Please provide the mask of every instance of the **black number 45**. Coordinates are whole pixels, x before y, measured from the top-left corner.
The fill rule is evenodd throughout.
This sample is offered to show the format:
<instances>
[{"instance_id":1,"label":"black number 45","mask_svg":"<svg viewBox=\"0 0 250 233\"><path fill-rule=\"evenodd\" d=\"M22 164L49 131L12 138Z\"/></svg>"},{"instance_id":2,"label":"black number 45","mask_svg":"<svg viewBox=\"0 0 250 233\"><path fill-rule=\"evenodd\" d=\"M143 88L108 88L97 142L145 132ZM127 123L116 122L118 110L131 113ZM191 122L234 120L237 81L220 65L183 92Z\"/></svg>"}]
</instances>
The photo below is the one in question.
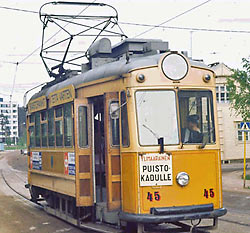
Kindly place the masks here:
<instances>
[{"instance_id":1,"label":"black number 45","mask_svg":"<svg viewBox=\"0 0 250 233\"><path fill-rule=\"evenodd\" d=\"M209 198L209 197L214 198L215 195L214 190L213 188L208 189L210 190L204 189L204 197Z\"/></svg>"}]
</instances>

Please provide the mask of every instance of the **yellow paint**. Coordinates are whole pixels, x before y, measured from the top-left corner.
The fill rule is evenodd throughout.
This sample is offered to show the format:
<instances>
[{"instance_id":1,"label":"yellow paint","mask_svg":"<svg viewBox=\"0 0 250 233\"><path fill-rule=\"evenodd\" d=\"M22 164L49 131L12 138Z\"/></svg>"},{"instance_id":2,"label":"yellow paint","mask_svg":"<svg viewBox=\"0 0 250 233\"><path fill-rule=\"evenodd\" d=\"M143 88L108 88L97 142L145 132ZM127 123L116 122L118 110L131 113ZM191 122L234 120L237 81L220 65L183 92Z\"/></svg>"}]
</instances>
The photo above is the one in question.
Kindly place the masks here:
<instances>
[{"instance_id":1,"label":"yellow paint","mask_svg":"<svg viewBox=\"0 0 250 233\"><path fill-rule=\"evenodd\" d=\"M29 101L28 106L28 110L29 114L33 113L34 112L42 110L47 108L47 105L46 96L42 96L33 100Z\"/></svg>"},{"instance_id":2,"label":"yellow paint","mask_svg":"<svg viewBox=\"0 0 250 233\"><path fill-rule=\"evenodd\" d=\"M134 213L138 213L138 178L137 169L138 165L137 158L137 154L135 153L122 153L121 158L121 167L122 175L121 179L122 183L122 210L126 212Z\"/></svg>"},{"instance_id":3,"label":"yellow paint","mask_svg":"<svg viewBox=\"0 0 250 233\"><path fill-rule=\"evenodd\" d=\"M54 92L50 93L48 97L49 101L49 108L62 104L73 101L75 97L75 90L73 85L71 85L69 86Z\"/></svg>"},{"instance_id":4,"label":"yellow paint","mask_svg":"<svg viewBox=\"0 0 250 233\"><path fill-rule=\"evenodd\" d=\"M198 150L196 151L180 151L172 152L173 165L173 185L167 186L140 187L140 197L141 213L149 213L151 207L169 207L174 206L197 205L204 204L213 203L215 209L222 207L221 201L220 178L219 174L220 170L218 162L219 153L218 150L205 151L203 150ZM182 187L177 184L176 177L178 173L183 171L188 173L190 177L190 181L188 185L184 187ZM154 192L158 192L161 197L160 201L154 200ZM153 201L147 200L148 192L153 193ZM207 199L204 195L204 189L208 190L209 197ZM213 189L214 197L210 196L210 189Z\"/></svg>"},{"instance_id":5,"label":"yellow paint","mask_svg":"<svg viewBox=\"0 0 250 233\"><path fill-rule=\"evenodd\" d=\"M36 186L41 187L45 189L64 194L70 196L75 197L75 181L74 176L72 177L64 175L58 175L54 173L40 171L36 170L32 170L31 172L30 170L30 179L29 184Z\"/></svg>"}]
</instances>

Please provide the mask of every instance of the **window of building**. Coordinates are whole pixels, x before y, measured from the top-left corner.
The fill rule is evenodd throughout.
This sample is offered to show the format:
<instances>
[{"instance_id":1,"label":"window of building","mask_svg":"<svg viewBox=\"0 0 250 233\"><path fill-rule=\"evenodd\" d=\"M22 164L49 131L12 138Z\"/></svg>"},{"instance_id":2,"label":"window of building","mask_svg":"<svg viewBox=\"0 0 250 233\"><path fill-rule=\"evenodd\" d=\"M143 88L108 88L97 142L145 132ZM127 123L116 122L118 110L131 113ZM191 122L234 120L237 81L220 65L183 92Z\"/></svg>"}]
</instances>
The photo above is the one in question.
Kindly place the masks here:
<instances>
[{"instance_id":1,"label":"window of building","mask_svg":"<svg viewBox=\"0 0 250 233\"><path fill-rule=\"evenodd\" d=\"M242 141L243 143L244 139L244 133L241 129L241 122L237 122L237 135L238 141ZM250 141L250 132L248 131L246 135L246 141Z\"/></svg>"},{"instance_id":2,"label":"window of building","mask_svg":"<svg viewBox=\"0 0 250 233\"><path fill-rule=\"evenodd\" d=\"M220 85L222 84L216 86L216 98L218 103L225 103L229 101L229 96L226 85Z\"/></svg>"}]
</instances>

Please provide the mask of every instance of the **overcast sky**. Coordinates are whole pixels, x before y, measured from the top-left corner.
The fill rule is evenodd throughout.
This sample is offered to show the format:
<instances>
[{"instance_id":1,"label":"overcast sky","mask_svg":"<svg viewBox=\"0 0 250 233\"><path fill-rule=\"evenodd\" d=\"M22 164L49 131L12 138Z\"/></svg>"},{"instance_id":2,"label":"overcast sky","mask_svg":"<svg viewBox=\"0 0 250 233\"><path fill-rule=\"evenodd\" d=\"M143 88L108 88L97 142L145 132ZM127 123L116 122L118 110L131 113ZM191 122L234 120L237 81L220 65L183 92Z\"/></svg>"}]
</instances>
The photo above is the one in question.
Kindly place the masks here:
<instances>
[{"instance_id":1,"label":"overcast sky","mask_svg":"<svg viewBox=\"0 0 250 233\"><path fill-rule=\"evenodd\" d=\"M203 0L105 0L96 2L103 2L112 5L118 10L120 25L125 33L129 37L133 37L150 28L146 27L126 25L125 23L151 24L156 25L160 24L202 3L207 2L201 6L182 15L162 25L176 28L217 29L227 31L236 31L238 32L221 32L205 31L191 30L164 28L157 28L142 35L141 38L146 38L161 39L169 42L170 48L172 50L191 52L191 43L192 45L192 57L196 59L203 59L206 64L217 62L223 62L231 68L241 68L241 58L250 56L250 18L249 14L250 6L250 1L244 0L213 0L209 1ZM28 55L41 45L41 39L42 25L37 14L28 13L10 10L1 8L4 7L16 8L34 11L38 11L41 5L49 1L35 0L0 0L0 22L1 29L0 58L0 95L8 101L14 85L13 97L12 100L17 101L22 106L22 98L25 91L43 82L51 80L46 72L39 55L39 48L36 52L17 67L16 80L13 86L16 67L15 63L20 62ZM249 33L240 33L239 31L249 31Z\"/></svg>"}]
</instances>

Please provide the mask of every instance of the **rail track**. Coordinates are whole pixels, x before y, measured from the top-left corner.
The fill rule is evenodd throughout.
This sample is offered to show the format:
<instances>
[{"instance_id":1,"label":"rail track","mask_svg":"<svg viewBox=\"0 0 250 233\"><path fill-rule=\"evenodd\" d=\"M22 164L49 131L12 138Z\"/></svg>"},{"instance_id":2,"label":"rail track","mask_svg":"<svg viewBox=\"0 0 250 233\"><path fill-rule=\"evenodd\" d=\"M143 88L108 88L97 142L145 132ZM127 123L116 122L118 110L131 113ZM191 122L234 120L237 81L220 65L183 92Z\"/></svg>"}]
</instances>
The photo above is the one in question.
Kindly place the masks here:
<instances>
[{"instance_id":1,"label":"rail track","mask_svg":"<svg viewBox=\"0 0 250 233\"><path fill-rule=\"evenodd\" d=\"M41 204L42 203L32 201L31 198L25 195L12 186L10 182L7 180L3 169L0 169L0 174L4 182L8 187L10 189L19 196L33 204L37 205L39 207L43 210L46 210L45 205ZM13 170L8 169L8 172L11 172L11 175L14 175L24 182L24 179L20 176ZM100 229L96 230L93 228L91 230L93 232L110 232L106 230L100 231ZM207 231L201 230L197 230L193 232L202 233L210 233ZM77 227L79 228L84 230L85 229L86 231L86 228L82 227ZM54 216L57 216L52 213L48 213ZM159 230L159 232L164 232L163 230ZM90 230L89 228L91 227L88 227L88 230ZM178 231L173 231L176 232ZM48 212L47 210L46 212Z\"/></svg>"}]
</instances>

